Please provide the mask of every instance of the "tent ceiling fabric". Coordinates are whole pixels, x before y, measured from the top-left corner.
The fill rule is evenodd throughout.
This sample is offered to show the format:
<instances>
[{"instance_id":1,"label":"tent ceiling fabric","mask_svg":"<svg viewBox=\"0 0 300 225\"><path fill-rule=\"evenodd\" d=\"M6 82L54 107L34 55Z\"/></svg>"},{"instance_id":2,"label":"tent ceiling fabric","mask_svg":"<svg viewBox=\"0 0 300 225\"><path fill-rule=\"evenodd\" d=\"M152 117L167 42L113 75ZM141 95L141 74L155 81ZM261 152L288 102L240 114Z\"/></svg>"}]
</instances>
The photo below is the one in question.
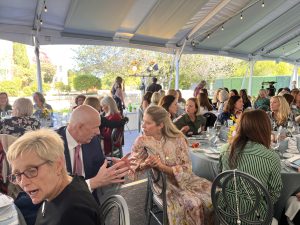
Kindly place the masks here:
<instances>
[{"instance_id":1,"label":"tent ceiling fabric","mask_svg":"<svg viewBox=\"0 0 300 225\"><path fill-rule=\"evenodd\" d=\"M109 45L131 47L172 53L184 46L183 53L190 53L194 54L201 53L230 56L250 60L259 60L270 59L280 61L285 61L295 64L300 64L300 0L84 0L0 0L0 38L23 43L33 45L33 36L37 36L40 45L61 44L84 44ZM48 11L44 13L44 1Z\"/></svg>"}]
</instances>

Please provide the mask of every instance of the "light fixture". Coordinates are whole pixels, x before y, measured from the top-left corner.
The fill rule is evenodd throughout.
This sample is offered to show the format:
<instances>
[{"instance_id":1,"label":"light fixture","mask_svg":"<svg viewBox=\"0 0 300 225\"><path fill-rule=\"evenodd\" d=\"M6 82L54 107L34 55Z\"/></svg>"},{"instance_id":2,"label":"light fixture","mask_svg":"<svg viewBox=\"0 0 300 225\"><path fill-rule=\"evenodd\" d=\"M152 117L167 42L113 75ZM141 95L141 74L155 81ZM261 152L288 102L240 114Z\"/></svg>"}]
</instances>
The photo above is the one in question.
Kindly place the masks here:
<instances>
[{"instance_id":1,"label":"light fixture","mask_svg":"<svg viewBox=\"0 0 300 225\"><path fill-rule=\"evenodd\" d=\"M45 4L44 8L44 12L47 12L47 6Z\"/></svg>"},{"instance_id":2,"label":"light fixture","mask_svg":"<svg viewBox=\"0 0 300 225\"><path fill-rule=\"evenodd\" d=\"M222 24L221 30L224 31L224 26Z\"/></svg>"},{"instance_id":3,"label":"light fixture","mask_svg":"<svg viewBox=\"0 0 300 225\"><path fill-rule=\"evenodd\" d=\"M265 6L264 1L265 0L262 0L262 4L261 7L264 7Z\"/></svg>"},{"instance_id":4,"label":"light fixture","mask_svg":"<svg viewBox=\"0 0 300 225\"><path fill-rule=\"evenodd\" d=\"M39 22L40 22L40 26L41 25L43 24L43 20L41 18Z\"/></svg>"},{"instance_id":5,"label":"light fixture","mask_svg":"<svg viewBox=\"0 0 300 225\"><path fill-rule=\"evenodd\" d=\"M191 44L194 48L195 46L196 45L194 39L191 43Z\"/></svg>"},{"instance_id":6,"label":"light fixture","mask_svg":"<svg viewBox=\"0 0 300 225\"><path fill-rule=\"evenodd\" d=\"M207 37L208 40L210 38L210 34L208 34Z\"/></svg>"},{"instance_id":7,"label":"light fixture","mask_svg":"<svg viewBox=\"0 0 300 225\"><path fill-rule=\"evenodd\" d=\"M240 19L243 20L243 11L241 11Z\"/></svg>"}]
</instances>

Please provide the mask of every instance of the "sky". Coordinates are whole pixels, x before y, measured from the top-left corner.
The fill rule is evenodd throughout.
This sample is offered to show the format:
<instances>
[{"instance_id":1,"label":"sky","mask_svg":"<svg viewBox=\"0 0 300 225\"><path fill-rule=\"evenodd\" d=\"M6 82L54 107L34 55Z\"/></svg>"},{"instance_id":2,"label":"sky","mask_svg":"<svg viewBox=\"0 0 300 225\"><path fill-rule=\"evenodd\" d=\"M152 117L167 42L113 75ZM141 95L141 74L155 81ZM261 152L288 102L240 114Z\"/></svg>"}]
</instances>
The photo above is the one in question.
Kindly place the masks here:
<instances>
[{"instance_id":1,"label":"sky","mask_svg":"<svg viewBox=\"0 0 300 225\"><path fill-rule=\"evenodd\" d=\"M51 59L52 63L58 65L62 65L62 64L68 69L73 69L75 64L73 58L74 54L75 53L71 50L79 47L75 45L44 45L40 46L40 51L44 51L48 56Z\"/></svg>"}]
</instances>

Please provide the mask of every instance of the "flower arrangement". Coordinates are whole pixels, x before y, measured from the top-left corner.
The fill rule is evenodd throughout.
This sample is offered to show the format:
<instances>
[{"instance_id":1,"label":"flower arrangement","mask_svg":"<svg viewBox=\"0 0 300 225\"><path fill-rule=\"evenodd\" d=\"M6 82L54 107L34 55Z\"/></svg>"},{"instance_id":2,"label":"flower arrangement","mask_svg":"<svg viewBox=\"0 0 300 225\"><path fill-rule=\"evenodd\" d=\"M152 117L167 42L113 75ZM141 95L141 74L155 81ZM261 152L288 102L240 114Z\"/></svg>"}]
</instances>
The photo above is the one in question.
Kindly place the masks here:
<instances>
[{"instance_id":1,"label":"flower arrangement","mask_svg":"<svg viewBox=\"0 0 300 225\"><path fill-rule=\"evenodd\" d=\"M52 111L46 108L43 108L41 111L41 118L47 119L48 117L49 119L49 116L51 112Z\"/></svg>"},{"instance_id":2,"label":"flower arrangement","mask_svg":"<svg viewBox=\"0 0 300 225\"><path fill-rule=\"evenodd\" d=\"M236 117L232 115L231 117L230 115L230 120L234 121L233 122L233 124L229 126L228 136L228 140L230 140L235 136L236 130L237 125L239 121Z\"/></svg>"}]
</instances>

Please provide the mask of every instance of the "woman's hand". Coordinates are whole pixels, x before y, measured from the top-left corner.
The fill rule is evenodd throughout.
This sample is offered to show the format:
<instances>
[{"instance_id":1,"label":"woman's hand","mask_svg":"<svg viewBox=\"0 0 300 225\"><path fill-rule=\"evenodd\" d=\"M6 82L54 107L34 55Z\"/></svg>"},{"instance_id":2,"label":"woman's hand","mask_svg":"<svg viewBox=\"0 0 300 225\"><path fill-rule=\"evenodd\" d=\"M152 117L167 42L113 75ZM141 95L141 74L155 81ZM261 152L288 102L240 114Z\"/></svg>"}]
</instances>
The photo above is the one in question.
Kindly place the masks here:
<instances>
[{"instance_id":1,"label":"woman's hand","mask_svg":"<svg viewBox=\"0 0 300 225\"><path fill-rule=\"evenodd\" d=\"M162 166L163 165L161 161L159 156L155 155L149 155L147 159L145 161L145 165L150 167L160 169Z\"/></svg>"},{"instance_id":2,"label":"woman's hand","mask_svg":"<svg viewBox=\"0 0 300 225\"><path fill-rule=\"evenodd\" d=\"M185 126L181 128L181 132L186 133L189 131L189 126Z\"/></svg>"}]
</instances>

